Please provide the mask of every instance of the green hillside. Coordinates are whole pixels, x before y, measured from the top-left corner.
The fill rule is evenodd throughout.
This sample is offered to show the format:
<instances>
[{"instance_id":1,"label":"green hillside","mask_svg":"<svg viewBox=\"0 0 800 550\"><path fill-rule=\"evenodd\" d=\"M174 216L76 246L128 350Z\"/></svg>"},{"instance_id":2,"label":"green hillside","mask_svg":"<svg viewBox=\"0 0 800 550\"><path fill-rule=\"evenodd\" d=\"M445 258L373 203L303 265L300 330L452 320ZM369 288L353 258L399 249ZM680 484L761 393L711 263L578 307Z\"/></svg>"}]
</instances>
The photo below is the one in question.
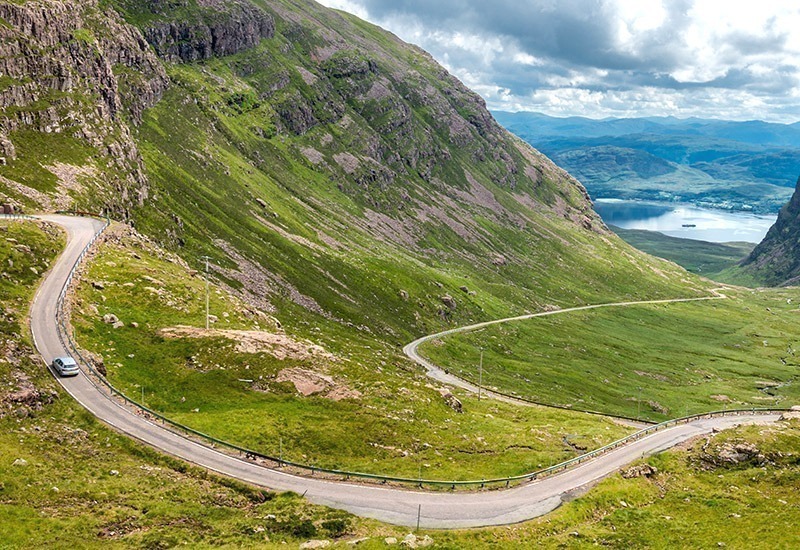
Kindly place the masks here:
<instances>
[{"instance_id":1,"label":"green hillside","mask_svg":"<svg viewBox=\"0 0 800 550\"><path fill-rule=\"evenodd\" d=\"M39 276L29 268L44 271L64 241L53 227L0 222L0 263L13 266L0 281L0 304L5 318L0 330L0 376L11 383L0 389L0 448L4 460L0 461L0 537L4 547L156 548L185 545L197 548L283 548L316 539L341 544L358 540L360 548L385 548L387 536L401 541L409 531L308 504L296 494L277 495L225 479L163 456L101 425L67 396L32 357L33 349L23 336L21 317ZM659 471L655 476L626 479L616 474L595 489L543 518L519 525L477 530L418 532L417 538L431 537L434 548L510 548L534 544L544 547L600 543L614 547L642 545L679 546L689 540L734 546L744 535L729 529L732 518L745 527L754 547L777 547L793 543L790 526L797 522L796 499L798 430L795 422L770 428L743 428L696 444L688 451L675 451L647 459ZM762 454L737 466L719 459L732 445L747 442ZM779 531L773 528L777 523L788 527Z\"/></svg>"},{"instance_id":2,"label":"green hillside","mask_svg":"<svg viewBox=\"0 0 800 550\"><path fill-rule=\"evenodd\" d=\"M500 127L475 95L424 52L381 29L308 0L90 0L84 1L24 0L0 3L0 52L8 72L0 82L0 201L27 212L73 209L103 212L115 220L77 286L72 321L77 340L112 383L161 413L218 437L304 463L401 475L464 479L523 473L601 445L632 429L610 419L543 407L517 407L454 391L464 410L459 414L418 366L402 355L402 346L418 336L478 321L566 307L617 301L706 297L718 285L631 247L600 222L582 185L540 153ZM266 546L321 537L344 541L368 536L364 547L384 547L383 536L403 536L401 531L223 480L152 452L101 427L64 395L30 416L3 415L2 456L26 454L30 469L0 464L0 540L14 546ZM775 364L790 338L793 294L734 292L731 300L705 306L631 309L625 316L564 318L537 334L517 333L517 344L491 350L493 362L517 360L535 343L569 353L579 339L620 338L620 354L684 363L674 385L606 363L602 375L621 379L619 387L559 371L560 362L547 363L546 387L535 395L552 404L584 402L610 412L661 418L680 411L684 391L693 411L719 406L707 388L742 403L786 403L795 398L793 363ZM13 226L0 244L0 296L8 322L2 336L26 357L20 371L46 394L62 395L32 355L23 327L33 286L61 244L55 233ZM442 548L499 543L514 545L547 536L554 546L570 540L570 534L535 523L520 527L433 536ZM591 515L625 514L601 492L598 500L566 507L559 521L596 525L596 540L609 536ZM637 503L651 502L655 490L615 479L604 486L644 495ZM0 369L9 389L18 385L11 349ZM209 260L211 330L205 331L205 260ZM697 364L686 366L679 345L686 329ZM474 341L453 353L456 361L472 366ZM508 368L504 388L530 375ZM796 475L788 461L775 466L774 477ZM696 472L677 463L675 476L687 480ZM630 521L631 530L653 519L645 512ZM17 261L21 239L35 253ZM793 445L793 427L774 444ZM641 371L672 377L665 365ZM653 394L630 394L644 380ZM646 397L664 407L641 412ZM785 491L775 482L768 492L784 499ZM662 338L669 338L663 358L656 353ZM769 508L765 498L749 495L758 506ZM617 541L640 540L627 530ZM510 388L533 396L530 385ZM647 161L633 154L639 172ZM705 478L700 494L712 492Z\"/></svg>"},{"instance_id":3,"label":"green hillside","mask_svg":"<svg viewBox=\"0 0 800 550\"><path fill-rule=\"evenodd\" d=\"M751 253L754 247L752 243L741 242L727 243L717 243L672 237L655 231L625 229L611 226L612 230L629 244L649 254L675 262L688 271L711 279L727 282L724 278L720 278L720 273L735 266Z\"/></svg>"}]
</instances>

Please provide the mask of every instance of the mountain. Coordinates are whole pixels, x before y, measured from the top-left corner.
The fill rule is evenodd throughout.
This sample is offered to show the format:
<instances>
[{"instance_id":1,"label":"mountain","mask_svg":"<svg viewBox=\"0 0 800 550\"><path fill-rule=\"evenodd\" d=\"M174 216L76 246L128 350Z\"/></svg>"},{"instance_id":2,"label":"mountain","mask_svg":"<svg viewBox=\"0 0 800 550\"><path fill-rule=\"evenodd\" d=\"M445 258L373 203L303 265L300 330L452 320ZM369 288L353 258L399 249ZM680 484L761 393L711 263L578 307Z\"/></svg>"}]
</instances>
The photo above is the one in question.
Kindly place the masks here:
<instances>
[{"instance_id":1,"label":"mountain","mask_svg":"<svg viewBox=\"0 0 800 550\"><path fill-rule=\"evenodd\" d=\"M775 223L770 229L763 240L742 263L740 269L743 274L755 278L758 282L771 286L783 286L796 285L800 279L800 179L798 179L796 189L790 200L781 210Z\"/></svg>"},{"instance_id":2,"label":"mountain","mask_svg":"<svg viewBox=\"0 0 800 550\"><path fill-rule=\"evenodd\" d=\"M792 194L784 182L793 180L800 166L800 126L754 121L743 122L661 117L596 120L578 117L560 119L536 113L517 113L495 112L497 119L509 129L542 151L584 183L594 198L621 198L694 202L762 212L776 212ZM654 166L652 171L640 169L647 164Z\"/></svg>"},{"instance_id":3,"label":"mountain","mask_svg":"<svg viewBox=\"0 0 800 550\"><path fill-rule=\"evenodd\" d=\"M752 297L750 291L726 290L731 300L594 310L542 319L554 338L518 362L530 380L562 353L587 368L563 368L544 394L559 410L480 399L454 388L460 412L401 350L413 338L456 326L566 307L643 299L709 297L714 284L629 247L598 220L583 186L539 152L500 127L478 98L421 50L372 25L306 0L0 0L0 201L29 211L65 208L107 212L116 221L99 242L69 300L74 338L109 381L156 412L201 432L274 456L316 466L434 479L485 479L530 471L618 439L632 427L572 410L609 402L620 411L667 416L665 393L676 415L717 406L722 392L742 406L793 403L792 368L777 361L778 346L762 346L764 321L750 311L787 307L784 293ZM54 226L4 222L1 275L0 448L7 461L1 487L9 521L0 521L0 538L15 548L71 543L77 546L256 545L307 544L310 537L377 545L405 531L306 506L300 497L279 496L194 468L106 430L62 391L26 343L27 302L64 239ZM511 326L502 338L488 340L481 381L490 388L515 342L532 344ZM518 536L504 528L463 537L432 533L444 545L525 545L539 534ZM780 333L795 320L789 311L765 319ZM21 391L40 394L28 408L6 396ZM477 346L468 346L455 358L478 365ZM624 159L644 174L648 158L638 153ZM706 522L719 532L729 528L729 513ZM676 479L677 502L683 502L688 471ZM751 373L778 395L768 402ZM597 375L596 366L620 368L613 376ZM616 496L599 500L619 502L618 478L609 486ZM572 540L573 524L552 536ZM748 472L740 486L757 493ZM664 329L677 336L662 346ZM768 505L786 495L772 490Z\"/></svg>"},{"instance_id":4,"label":"mountain","mask_svg":"<svg viewBox=\"0 0 800 550\"><path fill-rule=\"evenodd\" d=\"M55 1L0 3L3 70L0 133L5 163L0 166L0 199L28 209L72 208L104 211L131 224L196 267L209 255L214 277L259 308L291 318L375 331L395 341L450 323L521 311L564 300L590 301L609 296L684 292L684 284L660 276L664 269L618 240L599 220L582 185L539 153L499 126L481 100L423 51L372 25L305 0Z\"/></svg>"},{"instance_id":5,"label":"mountain","mask_svg":"<svg viewBox=\"0 0 800 550\"><path fill-rule=\"evenodd\" d=\"M549 137L558 136L591 137L623 136L641 134L700 136L756 145L767 145L800 148L800 124L783 124L760 121L729 121L693 118L683 119L672 117L652 117L617 119L618 118L593 119L582 117L571 117L559 118L533 112L513 112L495 111L495 115L505 126L524 131L529 137Z\"/></svg>"}]
</instances>

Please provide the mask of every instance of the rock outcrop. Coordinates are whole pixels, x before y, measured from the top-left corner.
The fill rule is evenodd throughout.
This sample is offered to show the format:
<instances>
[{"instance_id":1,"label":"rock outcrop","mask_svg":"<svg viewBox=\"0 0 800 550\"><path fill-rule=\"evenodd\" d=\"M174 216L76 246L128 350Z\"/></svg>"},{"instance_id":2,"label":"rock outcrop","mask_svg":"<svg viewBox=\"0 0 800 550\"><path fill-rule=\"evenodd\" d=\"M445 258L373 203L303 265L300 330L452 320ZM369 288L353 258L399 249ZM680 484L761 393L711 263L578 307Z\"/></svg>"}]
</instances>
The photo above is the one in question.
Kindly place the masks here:
<instances>
[{"instance_id":1,"label":"rock outcrop","mask_svg":"<svg viewBox=\"0 0 800 550\"><path fill-rule=\"evenodd\" d=\"M800 406L792 406L790 410L782 413L779 419L782 421L800 420Z\"/></svg>"},{"instance_id":2,"label":"rock outcrop","mask_svg":"<svg viewBox=\"0 0 800 550\"><path fill-rule=\"evenodd\" d=\"M262 39L274 37L275 27L274 20L270 15L247 1L237 0L199 0L197 10L187 10L187 2L166 2L162 0L151 0L142 3L155 19L145 24L142 29L145 37L161 58L173 62L189 62L206 59L216 56L231 55L258 45Z\"/></svg>"},{"instance_id":3,"label":"rock outcrop","mask_svg":"<svg viewBox=\"0 0 800 550\"><path fill-rule=\"evenodd\" d=\"M456 412L459 413L463 413L463 405L461 401L456 397L452 393L449 389L445 388L439 389L439 391L446 405Z\"/></svg>"},{"instance_id":4,"label":"rock outcrop","mask_svg":"<svg viewBox=\"0 0 800 550\"><path fill-rule=\"evenodd\" d=\"M103 160L84 172L93 174L107 210L124 215L135 205L142 205L149 193L141 156L131 136L127 121L139 122L144 110L159 101L168 84L166 73L139 31L126 23L114 12L101 9L97 0L87 0L79 3L53 0L33 0L23 3L0 2L0 73L6 81L0 92L0 155L11 161L21 153L14 134L23 130L64 136L75 139L96 151Z\"/></svg>"},{"instance_id":5,"label":"rock outcrop","mask_svg":"<svg viewBox=\"0 0 800 550\"><path fill-rule=\"evenodd\" d=\"M648 464L642 464L638 465L635 465L621 471L621 476L626 479L630 479L642 477L651 477L658 473L658 469L655 467Z\"/></svg>"},{"instance_id":6,"label":"rock outcrop","mask_svg":"<svg viewBox=\"0 0 800 550\"><path fill-rule=\"evenodd\" d=\"M776 221L760 244L753 251L741 264L743 270L765 284L772 286L783 286L796 285L800 280L800 179L798 179L796 190L789 202L782 208Z\"/></svg>"}]
</instances>

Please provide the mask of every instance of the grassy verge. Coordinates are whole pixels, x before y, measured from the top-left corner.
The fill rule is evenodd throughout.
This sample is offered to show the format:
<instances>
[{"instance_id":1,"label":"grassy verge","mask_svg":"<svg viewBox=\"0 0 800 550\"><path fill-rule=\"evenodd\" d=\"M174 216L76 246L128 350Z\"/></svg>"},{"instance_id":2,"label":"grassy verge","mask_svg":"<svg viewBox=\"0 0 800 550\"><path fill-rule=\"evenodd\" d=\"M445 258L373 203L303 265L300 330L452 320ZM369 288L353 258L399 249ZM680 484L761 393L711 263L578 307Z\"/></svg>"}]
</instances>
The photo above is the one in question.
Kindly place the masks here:
<instances>
[{"instance_id":1,"label":"grassy verge","mask_svg":"<svg viewBox=\"0 0 800 550\"><path fill-rule=\"evenodd\" d=\"M516 526L456 533L443 533L437 540L443 548L537 547L542 548L594 548L598 546L613 548L742 548L765 549L798 547L800 539L796 526L800 518L800 500L796 488L800 482L800 425L796 419L792 424L782 423L772 427L743 427L702 439L684 447L649 458L644 462L658 470L654 475L628 479L617 474L605 480L587 494L565 505L550 515ZM731 452L739 444L748 450L738 463L730 462Z\"/></svg>"},{"instance_id":2,"label":"grassy verge","mask_svg":"<svg viewBox=\"0 0 800 550\"><path fill-rule=\"evenodd\" d=\"M703 411L737 407L789 406L800 402L800 360L796 355L799 290L791 289L755 291L726 289L727 300L608 308L562 314L509 323L426 343L421 349L433 361L470 380L477 381L480 347L484 348L483 384L542 402L644 418L656 421Z\"/></svg>"}]
</instances>

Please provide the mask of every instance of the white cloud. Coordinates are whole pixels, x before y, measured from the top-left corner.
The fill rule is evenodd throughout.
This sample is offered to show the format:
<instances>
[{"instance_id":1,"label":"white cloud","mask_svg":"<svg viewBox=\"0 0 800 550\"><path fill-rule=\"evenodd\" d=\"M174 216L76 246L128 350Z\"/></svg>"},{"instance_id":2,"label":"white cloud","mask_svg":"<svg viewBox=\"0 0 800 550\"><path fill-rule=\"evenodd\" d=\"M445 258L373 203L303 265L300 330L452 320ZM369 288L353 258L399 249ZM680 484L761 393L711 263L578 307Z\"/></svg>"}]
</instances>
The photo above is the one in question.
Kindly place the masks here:
<instances>
[{"instance_id":1,"label":"white cloud","mask_svg":"<svg viewBox=\"0 0 800 550\"><path fill-rule=\"evenodd\" d=\"M348 12L362 19L369 20L369 12L356 0L322 0L320 3L328 7Z\"/></svg>"},{"instance_id":2,"label":"white cloud","mask_svg":"<svg viewBox=\"0 0 800 550\"><path fill-rule=\"evenodd\" d=\"M509 0L436 0L322 0L323 4L345 10L369 20L426 49L465 83L483 96L492 109L537 110L551 115L618 116L676 115L738 119L756 118L784 122L800 121L800 91L800 4L792 0L759 0L755 2L735 2L719 0Z\"/></svg>"}]
</instances>

